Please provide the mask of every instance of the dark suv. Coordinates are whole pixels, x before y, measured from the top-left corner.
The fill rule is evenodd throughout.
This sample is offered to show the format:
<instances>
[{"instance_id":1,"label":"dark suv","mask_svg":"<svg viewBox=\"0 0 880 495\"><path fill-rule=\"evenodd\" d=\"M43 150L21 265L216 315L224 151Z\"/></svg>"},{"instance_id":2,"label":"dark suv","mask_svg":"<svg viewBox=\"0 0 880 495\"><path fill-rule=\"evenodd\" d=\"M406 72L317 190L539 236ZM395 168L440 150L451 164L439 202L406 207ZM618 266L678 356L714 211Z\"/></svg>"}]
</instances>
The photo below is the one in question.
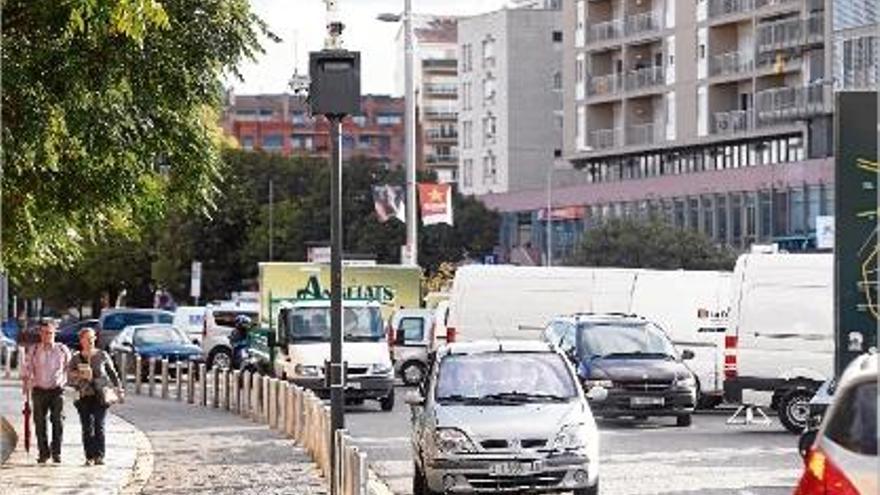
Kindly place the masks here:
<instances>
[{"instance_id":1,"label":"dark suv","mask_svg":"<svg viewBox=\"0 0 880 495\"><path fill-rule=\"evenodd\" d=\"M676 417L678 426L690 426L697 391L695 377L682 361L693 358L693 351L685 350L679 355L665 332L653 322L634 315L612 314L577 314L554 318L544 332L545 340L559 347L573 362L595 415L601 417L629 417L642 418L663 416Z\"/></svg>"}]
</instances>

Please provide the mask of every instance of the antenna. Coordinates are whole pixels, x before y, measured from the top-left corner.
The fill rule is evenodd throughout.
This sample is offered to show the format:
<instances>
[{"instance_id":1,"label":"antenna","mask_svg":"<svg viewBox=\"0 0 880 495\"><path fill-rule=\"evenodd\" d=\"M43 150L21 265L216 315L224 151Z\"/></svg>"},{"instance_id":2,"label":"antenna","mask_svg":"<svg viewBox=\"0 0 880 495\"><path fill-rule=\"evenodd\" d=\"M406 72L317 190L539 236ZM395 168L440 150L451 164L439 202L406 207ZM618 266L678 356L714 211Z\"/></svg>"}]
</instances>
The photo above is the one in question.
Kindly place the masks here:
<instances>
[{"instance_id":1,"label":"antenna","mask_svg":"<svg viewBox=\"0 0 880 495\"><path fill-rule=\"evenodd\" d=\"M298 30L294 30L294 34L293 38L294 44L294 72L289 82L289 87L293 90L294 94L300 94L307 93L310 82L310 79L308 75L299 73L298 40Z\"/></svg>"}]
</instances>

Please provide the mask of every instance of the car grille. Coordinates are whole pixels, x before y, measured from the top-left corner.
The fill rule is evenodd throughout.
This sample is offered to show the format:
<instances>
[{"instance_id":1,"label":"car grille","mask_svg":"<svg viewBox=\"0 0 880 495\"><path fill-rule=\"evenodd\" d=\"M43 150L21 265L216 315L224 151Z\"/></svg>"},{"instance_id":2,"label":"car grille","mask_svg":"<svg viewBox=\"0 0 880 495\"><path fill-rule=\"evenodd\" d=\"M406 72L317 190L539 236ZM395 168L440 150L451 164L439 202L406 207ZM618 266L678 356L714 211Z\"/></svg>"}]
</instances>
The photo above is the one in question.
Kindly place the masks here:
<instances>
[{"instance_id":1,"label":"car grille","mask_svg":"<svg viewBox=\"0 0 880 495\"><path fill-rule=\"evenodd\" d=\"M555 487L562 483L565 475L565 471L542 473L538 475L516 477L512 476L494 477L483 474L465 474L464 476L468 483L477 491L487 493L494 493L508 491L515 491L535 489L550 488Z\"/></svg>"},{"instance_id":2,"label":"car grille","mask_svg":"<svg viewBox=\"0 0 880 495\"><path fill-rule=\"evenodd\" d=\"M347 368L347 376L353 376L366 375L368 372L369 367L351 367L351 366Z\"/></svg>"},{"instance_id":3,"label":"car grille","mask_svg":"<svg viewBox=\"0 0 880 495\"><path fill-rule=\"evenodd\" d=\"M615 386L627 391L665 391L670 389L672 385L671 381L641 380L643 381L623 382L615 382Z\"/></svg>"},{"instance_id":4,"label":"car grille","mask_svg":"<svg viewBox=\"0 0 880 495\"><path fill-rule=\"evenodd\" d=\"M488 439L480 442L482 447L487 450L504 450L514 448L515 444L511 445L509 441L505 439ZM547 440L543 439L524 439L519 442L522 449L541 449L547 444Z\"/></svg>"}]
</instances>

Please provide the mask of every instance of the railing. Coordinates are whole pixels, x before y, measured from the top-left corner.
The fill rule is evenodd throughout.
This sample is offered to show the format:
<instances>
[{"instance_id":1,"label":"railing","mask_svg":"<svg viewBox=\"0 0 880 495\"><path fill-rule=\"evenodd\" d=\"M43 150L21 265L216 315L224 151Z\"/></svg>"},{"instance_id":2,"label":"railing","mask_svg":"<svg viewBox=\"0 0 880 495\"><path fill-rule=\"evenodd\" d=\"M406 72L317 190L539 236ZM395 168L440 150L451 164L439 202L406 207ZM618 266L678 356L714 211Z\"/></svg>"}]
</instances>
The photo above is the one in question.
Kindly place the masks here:
<instances>
[{"instance_id":1,"label":"railing","mask_svg":"<svg viewBox=\"0 0 880 495\"><path fill-rule=\"evenodd\" d=\"M451 155L426 155L426 162L431 164L440 163L458 163L458 155L454 155L450 154Z\"/></svg>"},{"instance_id":2,"label":"railing","mask_svg":"<svg viewBox=\"0 0 880 495\"><path fill-rule=\"evenodd\" d=\"M424 110L425 117L434 119L438 119L453 120L457 119L457 111L440 109L428 107Z\"/></svg>"},{"instance_id":3,"label":"railing","mask_svg":"<svg viewBox=\"0 0 880 495\"><path fill-rule=\"evenodd\" d=\"M647 123L631 126L627 129L626 138L627 145L648 145L661 142L664 139L660 133L663 129L663 125L659 123Z\"/></svg>"},{"instance_id":4,"label":"railing","mask_svg":"<svg viewBox=\"0 0 880 495\"><path fill-rule=\"evenodd\" d=\"M429 69L449 71L456 71L458 63L457 60L451 59L426 59L422 61L422 67L425 69Z\"/></svg>"},{"instance_id":5,"label":"railing","mask_svg":"<svg viewBox=\"0 0 880 495\"><path fill-rule=\"evenodd\" d=\"M831 110L832 94L832 86L823 83L799 87L783 87L766 90L756 93L755 101L759 119L761 123L801 118L826 113Z\"/></svg>"},{"instance_id":6,"label":"railing","mask_svg":"<svg viewBox=\"0 0 880 495\"><path fill-rule=\"evenodd\" d=\"M661 66L654 66L646 68L634 70L627 73L626 78L626 90L634 90L663 85L665 84L665 69Z\"/></svg>"},{"instance_id":7,"label":"railing","mask_svg":"<svg viewBox=\"0 0 880 495\"><path fill-rule=\"evenodd\" d=\"M609 149L621 146L621 128L612 128L610 129L603 129L592 131L589 135L589 146L598 150Z\"/></svg>"},{"instance_id":8,"label":"railing","mask_svg":"<svg viewBox=\"0 0 880 495\"><path fill-rule=\"evenodd\" d=\"M627 36L648 32L655 31L663 28L662 16L656 12L648 12L644 13L627 16L625 30Z\"/></svg>"},{"instance_id":9,"label":"railing","mask_svg":"<svg viewBox=\"0 0 880 495\"><path fill-rule=\"evenodd\" d=\"M607 75L595 76L590 77L588 83L588 94L592 96L597 95L614 94L620 92L623 87L623 78L617 74L605 74Z\"/></svg>"},{"instance_id":10,"label":"railing","mask_svg":"<svg viewBox=\"0 0 880 495\"><path fill-rule=\"evenodd\" d=\"M758 26L758 43L759 51L770 51L798 46L821 41L824 37L824 15L818 14L805 19L792 19L774 22Z\"/></svg>"},{"instance_id":11,"label":"railing","mask_svg":"<svg viewBox=\"0 0 880 495\"><path fill-rule=\"evenodd\" d=\"M457 89L456 85L452 84L424 84L424 91L426 94L437 95L450 95L454 96L457 95Z\"/></svg>"},{"instance_id":12,"label":"railing","mask_svg":"<svg viewBox=\"0 0 880 495\"><path fill-rule=\"evenodd\" d=\"M713 116L712 134L728 134L746 132L754 128L754 112L750 110L746 111L740 110L733 110L735 111L717 112Z\"/></svg>"},{"instance_id":13,"label":"railing","mask_svg":"<svg viewBox=\"0 0 880 495\"><path fill-rule=\"evenodd\" d=\"M766 7L770 7L794 2L797 0L755 0L755 8L760 9Z\"/></svg>"},{"instance_id":14,"label":"railing","mask_svg":"<svg viewBox=\"0 0 880 495\"><path fill-rule=\"evenodd\" d=\"M426 136L428 139L439 140L457 140L458 136L458 131L445 131L433 129L426 130Z\"/></svg>"},{"instance_id":15,"label":"railing","mask_svg":"<svg viewBox=\"0 0 880 495\"><path fill-rule=\"evenodd\" d=\"M708 12L710 17L716 17L733 14L750 12L754 10L766 7L784 4L793 2L795 0L710 0Z\"/></svg>"},{"instance_id":16,"label":"railing","mask_svg":"<svg viewBox=\"0 0 880 495\"><path fill-rule=\"evenodd\" d=\"M592 24L589 27L589 40L592 42L597 42L616 39L622 37L624 32L624 22L620 19L615 19L613 20Z\"/></svg>"},{"instance_id":17,"label":"railing","mask_svg":"<svg viewBox=\"0 0 880 495\"><path fill-rule=\"evenodd\" d=\"M746 52L729 52L713 56L709 65L710 76L733 75L740 74L752 71L754 67L754 63L752 55Z\"/></svg>"}]
</instances>

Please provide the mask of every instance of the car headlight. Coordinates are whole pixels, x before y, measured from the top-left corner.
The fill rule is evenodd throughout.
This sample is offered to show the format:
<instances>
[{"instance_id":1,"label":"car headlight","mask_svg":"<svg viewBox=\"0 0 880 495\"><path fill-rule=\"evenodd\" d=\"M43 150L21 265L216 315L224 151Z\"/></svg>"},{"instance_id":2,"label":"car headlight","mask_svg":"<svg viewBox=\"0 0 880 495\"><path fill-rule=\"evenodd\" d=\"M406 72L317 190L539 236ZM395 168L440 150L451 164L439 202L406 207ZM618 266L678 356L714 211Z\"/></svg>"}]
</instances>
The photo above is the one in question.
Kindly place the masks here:
<instances>
[{"instance_id":1,"label":"car headlight","mask_svg":"<svg viewBox=\"0 0 880 495\"><path fill-rule=\"evenodd\" d=\"M557 450L575 450L587 448L591 434L586 424L570 424L563 427L557 434L553 443L553 448Z\"/></svg>"},{"instance_id":2,"label":"car headlight","mask_svg":"<svg viewBox=\"0 0 880 495\"><path fill-rule=\"evenodd\" d=\"M305 377L319 377L323 375L323 370L321 366L315 365L307 365L299 364L294 367L294 372L296 376Z\"/></svg>"},{"instance_id":3,"label":"car headlight","mask_svg":"<svg viewBox=\"0 0 880 495\"><path fill-rule=\"evenodd\" d=\"M474 452L476 449L474 444L468 436L461 430L453 428L436 429L435 436L435 443L438 453L443 454L451 454L465 452Z\"/></svg>"},{"instance_id":4,"label":"car headlight","mask_svg":"<svg viewBox=\"0 0 880 495\"><path fill-rule=\"evenodd\" d=\"M695 378L691 375L677 377L674 384L676 388L685 389L691 389L696 386L696 382Z\"/></svg>"},{"instance_id":5,"label":"car headlight","mask_svg":"<svg viewBox=\"0 0 880 495\"><path fill-rule=\"evenodd\" d=\"M584 386L586 390L588 390L594 387L601 387L609 389L613 387L613 382L610 380L584 380Z\"/></svg>"},{"instance_id":6,"label":"car headlight","mask_svg":"<svg viewBox=\"0 0 880 495\"><path fill-rule=\"evenodd\" d=\"M385 364L381 363L376 363L371 365L370 370L370 374L375 375L386 375L392 373L393 369L390 365Z\"/></svg>"}]
</instances>

